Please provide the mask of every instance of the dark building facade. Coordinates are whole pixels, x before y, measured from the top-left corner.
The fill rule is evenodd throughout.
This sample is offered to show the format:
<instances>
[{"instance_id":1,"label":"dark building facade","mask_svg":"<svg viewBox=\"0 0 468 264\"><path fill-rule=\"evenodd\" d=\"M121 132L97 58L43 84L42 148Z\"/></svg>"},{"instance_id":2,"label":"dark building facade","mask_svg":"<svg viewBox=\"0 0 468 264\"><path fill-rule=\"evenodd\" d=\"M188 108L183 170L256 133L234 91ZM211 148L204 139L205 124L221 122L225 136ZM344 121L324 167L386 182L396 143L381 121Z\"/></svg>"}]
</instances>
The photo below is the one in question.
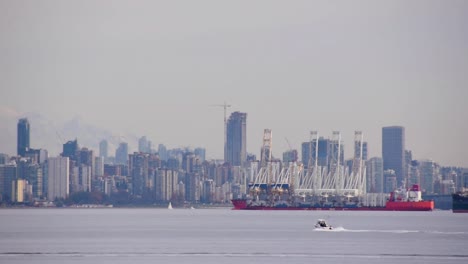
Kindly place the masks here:
<instances>
[{"instance_id":1,"label":"dark building facade","mask_svg":"<svg viewBox=\"0 0 468 264\"><path fill-rule=\"evenodd\" d=\"M78 145L77 139L73 140L75 141L69 141L64 144L63 145L63 149L62 156L65 157L69 157L70 160L76 161L77 159L77 152L79 148Z\"/></svg>"},{"instance_id":2,"label":"dark building facade","mask_svg":"<svg viewBox=\"0 0 468 264\"><path fill-rule=\"evenodd\" d=\"M149 171L149 154L145 153L139 153L135 152L134 154L129 154L129 171L132 181L132 191L133 195L139 196L143 196L148 190L149 186L148 187L149 179L148 175Z\"/></svg>"},{"instance_id":3,"label":"dark building facade","mask_svg":"<svg viewBox=\"0 0 468 264\"><path fill-rule=\"evenodd\" d=\"M382 151L383 163L384 171L391 170L395 171L396 183L399 187L404 180L406 176L405 155L405 131L404 127L398 126L393 126L389 127L382 127Z\"/></svg>"},{"instance_id":4,"label":"dark building facade","mask_svg":"<svg viewBox=\"0 0 468 264\"><path fill-rule=\"evenodd\" d=\"M226 138L225 161L230 163L233 166L242 166L246 161L247 156L246 145L247 141L246 132L246 122L247 114L239 112L232 113L227 122L226 133Z\"/></svg>"},{"instance_id":5,"label":"dark building facade","mask_svg":"<svg viewBox=\"0 0 468 264\"><path fill-rule=\"evenodd\" d=\"M30 147L30 126L29 122L27 118L21 118L23 119L19 119L17 127L17 155L22 156L24 157L26 153Z\"/></svg>"}]
</instances>

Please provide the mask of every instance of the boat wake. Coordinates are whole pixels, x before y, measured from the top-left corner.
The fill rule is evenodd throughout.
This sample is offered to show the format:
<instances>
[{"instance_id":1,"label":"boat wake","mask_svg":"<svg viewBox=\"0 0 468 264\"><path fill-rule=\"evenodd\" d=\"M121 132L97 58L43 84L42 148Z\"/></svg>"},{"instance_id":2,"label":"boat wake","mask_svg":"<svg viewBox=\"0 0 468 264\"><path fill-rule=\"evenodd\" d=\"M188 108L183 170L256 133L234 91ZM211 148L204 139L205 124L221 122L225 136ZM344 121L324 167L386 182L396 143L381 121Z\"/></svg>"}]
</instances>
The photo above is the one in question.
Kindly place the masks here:
<instances>
[{"instance_id":1,"label":"boat wake","mask_svg":"<svg viewBox=\"0 0 468 264\"><path fill-rule=\"evenodd\" d=\"M440 235L468 235L468 232L454 232L434 231L410 230L364 230L344 229L346 228L339 226L341 227L335 227L331 230L326 230L318 228L315 228L314 231L338 232L365 233L393 233L397 234L416 233L438 234Z\"/></svg>"},{"instance_id":2,"label":"boat wake","mask_svg":"<svg viewBox=\"0 0 468 264\"><path fill-rule=\"evenodd\" d=\"M334 227L331 229L315 228L314 227L313 231L326 232L339 232L347 230L345 229L344 228L340 226L341 227Z\"/></svg>"}]
</instances>

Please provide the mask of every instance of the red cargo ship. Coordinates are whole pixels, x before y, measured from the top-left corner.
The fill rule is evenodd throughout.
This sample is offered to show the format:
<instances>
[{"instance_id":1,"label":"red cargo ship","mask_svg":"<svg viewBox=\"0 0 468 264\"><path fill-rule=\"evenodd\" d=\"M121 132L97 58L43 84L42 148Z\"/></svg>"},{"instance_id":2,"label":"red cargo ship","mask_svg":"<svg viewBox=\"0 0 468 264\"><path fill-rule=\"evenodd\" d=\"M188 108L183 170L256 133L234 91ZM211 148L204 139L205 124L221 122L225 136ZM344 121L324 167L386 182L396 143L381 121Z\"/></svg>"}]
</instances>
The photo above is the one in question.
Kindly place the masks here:
<instances>
[{"instance_id":1,"label":"red cargo ship","mask_svg":"<svg viewBox=\"0 0 468 264\"><path fill-rule=\"evenodd\" d=\"M404 189L400 189L396 190L390 194L390 199L386 202L385 206L360 206L356 204L349 205L335 206L303 205L305 204L293 205L283 203L279 205L269 205L266 203L253 203L249 200L245 199L233 199L232 202L235 210L341 210L364 211L432 211L434 208L434 201L423 201L422 199L421 192L418 185L413 185L411 189L408 190Z\"/></svg>"}]
</instances>

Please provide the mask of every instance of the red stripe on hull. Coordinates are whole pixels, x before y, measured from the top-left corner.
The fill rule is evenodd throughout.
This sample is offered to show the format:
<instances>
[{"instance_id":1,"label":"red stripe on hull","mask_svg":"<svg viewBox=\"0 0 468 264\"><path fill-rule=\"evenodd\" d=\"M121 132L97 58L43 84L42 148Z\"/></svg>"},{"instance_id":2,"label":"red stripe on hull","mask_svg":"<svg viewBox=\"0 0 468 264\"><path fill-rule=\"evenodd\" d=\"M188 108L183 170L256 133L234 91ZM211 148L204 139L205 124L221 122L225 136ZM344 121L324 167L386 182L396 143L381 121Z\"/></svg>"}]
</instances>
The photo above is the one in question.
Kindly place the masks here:
<instances>
[{"instance_id":1,"label":"red stripe on hull","mask_svg":"<svg viewBox=\"0 0 468 264\"><path fill-rule=\"evenodd\" d=\"M394 202L390 201L386 203L386 209L388 210L401 211L430 211L434 209L434 203L433 201L429 201L409 202Z\"/></svg>"},{"instance_id":2,"label":"red stripe on hull","mask_svg":"<svg viewBox=\"0 0 468 264\"><path fill-rule=\"evenodd\" d=\"M247 201L242 199L233 199L232 202L235 210L306 210L329 211L432 211L434 208L434 201L406 202L387 202L385 207L295 207L291 206L285 207L258 206L251 206L247 205Z\"/></svg>"}]
</instances>

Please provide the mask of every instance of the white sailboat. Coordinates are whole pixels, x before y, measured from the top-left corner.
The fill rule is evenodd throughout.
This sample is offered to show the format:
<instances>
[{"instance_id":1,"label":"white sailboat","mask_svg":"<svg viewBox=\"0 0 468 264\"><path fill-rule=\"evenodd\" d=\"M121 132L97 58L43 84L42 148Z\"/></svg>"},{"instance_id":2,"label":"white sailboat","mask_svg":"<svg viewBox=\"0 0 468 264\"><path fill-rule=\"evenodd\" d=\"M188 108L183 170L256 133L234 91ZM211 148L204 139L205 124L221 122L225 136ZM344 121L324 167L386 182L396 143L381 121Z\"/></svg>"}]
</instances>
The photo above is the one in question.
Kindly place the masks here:
<instances>
[{"instance_id":1,"label":"white sailboat","mask_svg":"<svg viewBox=\"0 0 468 264\"><path fill-rule=\"evenodd\" d=\"M171 210L173 209L171 202L169 202L168 209L172 209Z\"/></svg>"}]
</instances>

